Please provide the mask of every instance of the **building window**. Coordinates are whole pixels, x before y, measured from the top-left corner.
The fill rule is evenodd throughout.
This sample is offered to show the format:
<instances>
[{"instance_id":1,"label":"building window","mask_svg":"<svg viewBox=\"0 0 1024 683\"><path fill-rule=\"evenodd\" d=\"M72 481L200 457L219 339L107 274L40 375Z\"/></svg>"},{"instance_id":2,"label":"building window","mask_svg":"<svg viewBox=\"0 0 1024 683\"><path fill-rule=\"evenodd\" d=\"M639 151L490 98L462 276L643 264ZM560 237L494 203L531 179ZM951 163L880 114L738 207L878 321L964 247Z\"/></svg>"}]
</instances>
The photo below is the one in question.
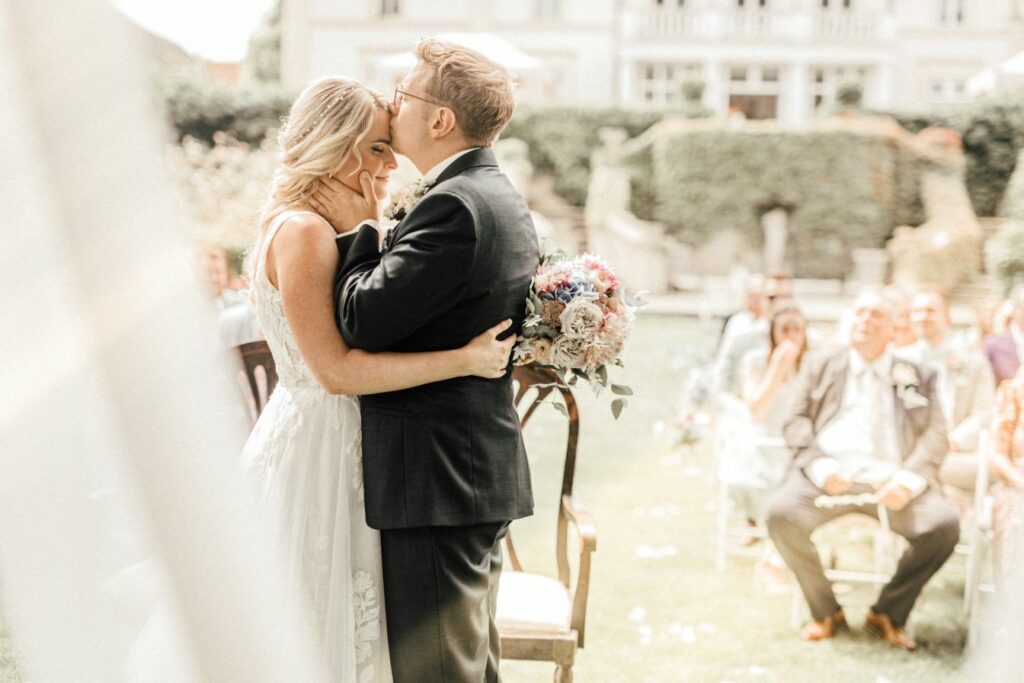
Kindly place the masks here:
<instances>
[{"instance_id":1,"label":"building window","mask_svg":"<svg viewBox=\"0 0 1024 683\"><path fill-rule=\"evenodd\" d=\"M380 16L397 16L400 12L400 0L381 0L380 5Z\"/></svg>"},{"instance_id":2,"label":"building window","mask_svg":"<svg viewBox=\"0 0 1024 683\"><path fill-rule=\"evenodd\" d=\"M963 102L966 98L966 81L961 78L951 78L950 77L933 79L929 84L929 97L931 102L937 104Z\"/></svg>"},{"instance_id":3,"label":"building window","mask_svg":"<svg viewBox=\"0 0 1024 683\"><path fill-rule=\"evenodd\" d=\"M667 107L681 104L684 100L685 85L689 82L699 82L703 80L703 66L699 63L676 63L652 62L638 65L639 84L640 96L644 103L653 107Z\"/></svg>"},{"instance_id":4,"label":"building window","mask_svg":"<svg viewBox=\"0 0 1024 683\"><path fill-rule=\"evenodd\" d=\"M561 0L536 0L536 18L543 20L551 20L560 19L562 15L562 4Z\"/></svg>"},{"instance_id":5,"label":"building window","mask_svg":"<svg viewBox=\"0 0 1024 683\"><path fill-rule=\"evenodd\" d=\"M761 78L762 82L777 82L779 79L779 70L776 68L764 68L762 71Z\"/></svg>"},{"instance_id":6,"label":"building window","mask_svg":"<svg viewBox=\"0 0 1024 683\"><path fill-rule=\"evenodd\" d=\"M730 81L735 82L743 82L747 80L747 69L743 67L734 67L730 69Z\"/></svg>"},{"instance_id":7,"label":"building window","mask_svg":"<svg viewBox=\"0 0 1024 683\"><path fill-rule=\"evenodd\" d=\"M939 4L939 15L940 23L950 25L958 25L964 23L964 0L938 0Z\"/></svg>"},{"instance_id":8,"label":"building window","mask_svg":"<svg viewBox=\"0 0 1024 683\"><path fill-rule=\"evenodd\" d=\"M835 102L837 94L842 87L852 85L859 86L862 96L868 92L872 73L870 67L849 65L851 66L825 66L817 67L812 70L812 80L810 87L815 110L831 107Z\"/></svg>"}]
</instances>

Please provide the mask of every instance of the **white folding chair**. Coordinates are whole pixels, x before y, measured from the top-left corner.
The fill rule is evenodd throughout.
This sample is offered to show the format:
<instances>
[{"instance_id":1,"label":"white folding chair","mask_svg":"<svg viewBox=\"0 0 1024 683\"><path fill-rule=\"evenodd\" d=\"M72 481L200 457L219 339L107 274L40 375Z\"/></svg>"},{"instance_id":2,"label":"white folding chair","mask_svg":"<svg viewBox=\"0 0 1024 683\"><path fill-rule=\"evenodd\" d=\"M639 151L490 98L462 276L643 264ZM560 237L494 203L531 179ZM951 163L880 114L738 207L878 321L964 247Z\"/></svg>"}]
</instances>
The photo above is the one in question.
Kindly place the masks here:
<instances>
[{"instance_id":1,"label":"white folding chair","mask_svg":"<svg viewBox=\"0 0 1024 683\"><path fill-rule=\"evenodd\" d=\"M906 540L891 531L887 508L879 503L877 495L873 493L834 496L822 495L815 500L815 505L820 508L832 508L846 506L865 508L875 506L878 524L872 538L872 570L860 570L834 567L835 551L830 547L826 548L822 561L825 568L825 575L831 583L854 583L883 585L889 582L896 569L900 557L906 546ZM803 622L807 607L799 589L792 592L790 621L794 628L799 628Z\"/></svg>"},{"instance_id":2,"label":"white folding chair","mask_svg":"<svg viewBox=\"0 0 1024 683\"><path fill-rule=\"evenodd\" d=\"M757 555L760 551L746 552L735 547L732 542L742 537L767 539L767 532L762 523L752 528L746 524L740 529L734 526L736 508L731 492L738 487L756 488L759 482L753 475L761 465L761 461L768 456L770 449L786 448L785 440L778 438L766 437L758 433L752 417L745 403L737 396L724 392L717 397L718 411L715 425L713 442L718 488L715 531L716 567L720 571L724 569L729 555Z\"/></svg>"},{"instance_id":3,"label":"white folding chair","mask_svg":"<svg viewBox=\"0 0 1024 683\"><path fill-rule=\"evenodd\" d=\"M978 454L978 463L974 495L974 503L967 531L967 554L965 566L965 582L963 602L963 610L968 619L968 648L974 647L977 643L980 620L982 594L994 592L992 559L991 548L993 535L994 499L989 491L990 471L989 457L992 451L991 437L986 431L980 435Z\"/></svg>"}]
</instances>

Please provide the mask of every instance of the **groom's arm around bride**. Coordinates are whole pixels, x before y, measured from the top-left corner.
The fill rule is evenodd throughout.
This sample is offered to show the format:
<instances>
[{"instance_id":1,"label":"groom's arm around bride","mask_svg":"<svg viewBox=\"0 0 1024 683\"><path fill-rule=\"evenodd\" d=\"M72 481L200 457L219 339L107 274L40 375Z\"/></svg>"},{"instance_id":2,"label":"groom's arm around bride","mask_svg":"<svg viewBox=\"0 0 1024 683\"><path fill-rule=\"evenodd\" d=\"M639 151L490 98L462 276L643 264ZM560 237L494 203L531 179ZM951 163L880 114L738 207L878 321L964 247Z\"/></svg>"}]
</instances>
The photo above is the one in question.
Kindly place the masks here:
<instances>
[{"instance_id":1,"label":"groom's arm around bride","mask_svg":"<svg viewBox=\"0 0 1024 683\"><path fill-rule=\"evenodd\" d=\"M496 681L500 642L494 626L494 608L501 561L500 542L510 521L531 514L533 505L529 471L512 396L510 375L494 380L464 377L392 393L362 397L364 471L367 521L381 532L389 640L396 681ZM490 145L512 114L511 83L504 69L476 53L437 41L424 41L418 51L419 63L400 86L392 121L393 146L419 167L430 187L396 227L382 254L376 229L368 225L338 239L342 258L335 286L338 325L347 342L357 348L406 352L455 348L493 324L510 317L517 331L524 317L524 304L539 257L536 236L527 206L498 167Z\"/></svg>"}]
</instances>

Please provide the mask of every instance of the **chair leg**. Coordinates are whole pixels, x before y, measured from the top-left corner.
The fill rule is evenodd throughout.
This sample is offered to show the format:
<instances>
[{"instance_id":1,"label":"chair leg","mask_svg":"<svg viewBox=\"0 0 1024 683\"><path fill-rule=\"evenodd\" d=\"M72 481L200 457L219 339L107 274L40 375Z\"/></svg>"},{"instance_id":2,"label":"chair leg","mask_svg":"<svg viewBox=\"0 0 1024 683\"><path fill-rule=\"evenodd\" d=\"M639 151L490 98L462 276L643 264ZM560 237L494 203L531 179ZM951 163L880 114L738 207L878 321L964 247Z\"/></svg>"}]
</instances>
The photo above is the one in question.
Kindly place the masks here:
<instances>
[{"instance_id":1,"label":"chair leg","mask_svg":"<svg viewBox=\"0 0 1024 683\"><path fill-rule=\"evenodd\" d=\"M557 665L554 676L554 683L572 683L573 677L572 669L571 665L567 666Z\"/></svg>"},{"instance_id":2,"label":"chair leg","mask_svg":"<svg viewBox=\"0 0 1024 683\"><path fill-rule=\"evenodd\" d=\"M723 483L719 484L718 503L716 514L716 555L715 560L716 570L723 571L726 566L728 547L729 525L732 504L727 485Z\"/></svg>"}]
</instances>

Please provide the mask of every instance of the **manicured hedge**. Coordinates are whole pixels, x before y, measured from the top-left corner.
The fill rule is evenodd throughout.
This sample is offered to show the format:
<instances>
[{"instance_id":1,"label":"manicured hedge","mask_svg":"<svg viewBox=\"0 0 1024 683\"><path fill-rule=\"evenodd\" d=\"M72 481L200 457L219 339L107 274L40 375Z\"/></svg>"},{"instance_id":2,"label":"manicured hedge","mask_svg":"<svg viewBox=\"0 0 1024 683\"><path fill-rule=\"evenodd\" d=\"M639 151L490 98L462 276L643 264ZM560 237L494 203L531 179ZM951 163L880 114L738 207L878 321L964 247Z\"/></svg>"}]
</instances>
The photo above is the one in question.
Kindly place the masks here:
<instances>
[{"instance_id":1,"label":"manicured hedge","mask_svg":"<svg viewBox=\"0 0 1024 683\"><path fill-rule=\"evenodd\" d=\"M569 108L539 109L519 108L501 137L522 139L529 145L531 161L536 171L553 175L555 191L570 203L577 206L584 206L590 177L590 157L594 150L600 147L599 130L604 127L624 128L630 138L637 136L665 116L664 112ZM675 112L674 115L695 116L706 115L699 107L683 112Z\"/></svg>"},{"instance_id":2,"label":"manicured hedge","mask_svg":"<svg viewBox=\"0 0 1024 683\"><path fill-rule=\"evenodd\" d=\"M634 211L639 217L660 221L683 242L698 246L719 230L736 230L756 249L764 242L760 218L768 210L781 206L790 212L789 241L796 275L803 277L837 277L849 272L853 247L882 248L896 226L919 224L925 220L920 194L920 176L925 167L942 168L878 125L870 131L835 129L792 132L765 126L730 127L722 124L700 122L682 127L667 125L655 131L649 153L637 155L635 191L640 186L640 200L634 200Z\"/></svg>"},{"instance_id":3,"label":"manicured hedge","mask_svg":"<svg viewBox=\"0 0 1024 683\"><path fill-rule=\"evenodd\" d=\"M893 112L892 115L905 127L913 133L930 126L948 127L958 131L962 136L967 163L966 180L969 194L976 212L980 216L993 216L997 214L1008 182L1016 166L1018 153L1024 148L1024 91L988 96L970 104L946 107L924 112Z\"/></svg>"}]
</instances>

